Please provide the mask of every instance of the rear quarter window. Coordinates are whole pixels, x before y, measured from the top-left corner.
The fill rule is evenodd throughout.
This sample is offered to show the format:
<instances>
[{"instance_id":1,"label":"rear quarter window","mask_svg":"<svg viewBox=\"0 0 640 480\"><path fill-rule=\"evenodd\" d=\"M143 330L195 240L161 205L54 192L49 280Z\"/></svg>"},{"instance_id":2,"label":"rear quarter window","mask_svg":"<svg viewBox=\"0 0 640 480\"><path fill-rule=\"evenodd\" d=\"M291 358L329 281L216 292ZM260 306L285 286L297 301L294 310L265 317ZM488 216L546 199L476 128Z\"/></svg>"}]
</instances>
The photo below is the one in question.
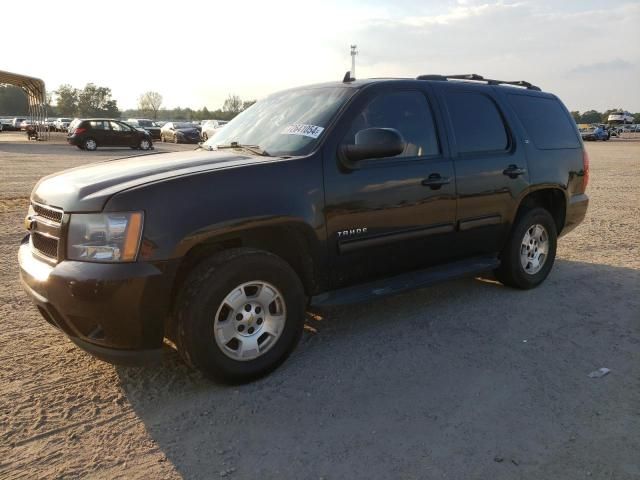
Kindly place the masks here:
<instances>
[{"instance_id":1,"label":"rear quarter window","mask_svg":"<svg viewBox=\"0 0 640 480\"><path fill-rule=\"evenodd\" d=\"M528 135L538 149L555 149L576 148L580 147L573 122L557 99L526 95L519 95L509 94L508 99L522 123Z\"/></svg>"},{"instance_id":2,"label":"rear quarter window","mask_svg":"<svg viewBox=\"0 0 640 480\"><path fill-rule=\"evenodd\" d=\"M480 93L466 92L447 92L445 96L447 107L452 124L458 152L462 154L504 151L509 147L509 139L506 128L501 115L494 101L486 95Z\"/></svg>"}]
</instances>

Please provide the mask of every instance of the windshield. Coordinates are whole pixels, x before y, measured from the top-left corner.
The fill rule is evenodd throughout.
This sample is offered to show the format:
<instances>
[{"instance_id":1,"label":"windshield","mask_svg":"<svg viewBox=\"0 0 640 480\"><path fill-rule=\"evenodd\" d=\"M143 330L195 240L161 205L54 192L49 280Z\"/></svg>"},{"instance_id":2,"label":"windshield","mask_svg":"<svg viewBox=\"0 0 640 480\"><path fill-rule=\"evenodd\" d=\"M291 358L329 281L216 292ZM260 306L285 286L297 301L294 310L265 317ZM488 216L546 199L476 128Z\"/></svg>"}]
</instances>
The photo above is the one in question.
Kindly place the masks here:
<instances>
[{"instance_id":1,"label":"windshield","mask_svg":"<svg viewBox=\"0 0 640 480\"><path fill-rule=\"evenodd\" d=\"M234 141L241 145L249 145L258 146L264 151L273 156L282 156L303 155L312 151L324 131L337 111L353 93L354 89L342 87L323 87L321 88L298 89L274 94L256 103L225 125L216 135L206 142L205 146L215 149L219 146L231 145Z\"/></svg>"}]
</instances>

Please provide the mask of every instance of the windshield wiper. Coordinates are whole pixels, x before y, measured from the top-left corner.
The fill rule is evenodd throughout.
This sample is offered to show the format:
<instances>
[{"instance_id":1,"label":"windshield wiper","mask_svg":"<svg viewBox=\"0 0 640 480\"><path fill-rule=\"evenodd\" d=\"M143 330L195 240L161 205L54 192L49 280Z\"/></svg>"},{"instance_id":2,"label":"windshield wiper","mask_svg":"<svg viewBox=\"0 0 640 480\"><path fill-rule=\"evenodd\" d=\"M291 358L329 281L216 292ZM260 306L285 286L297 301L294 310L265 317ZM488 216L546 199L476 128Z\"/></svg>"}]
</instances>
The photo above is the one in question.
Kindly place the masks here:
<instances>
[{"instance_id":1,"label":"windshield wiper","mask_svg":"<svg viewBox=\"0 0 640 480\"><path fill-rule=\"evenodd\" d=\"M237 142L232 142L228 144L217 145L217 149L241 149L246 150L257 155L264 156L272 156L268 152L263 149L258 145L241 144Z\"/></svg>"}]
</instances>

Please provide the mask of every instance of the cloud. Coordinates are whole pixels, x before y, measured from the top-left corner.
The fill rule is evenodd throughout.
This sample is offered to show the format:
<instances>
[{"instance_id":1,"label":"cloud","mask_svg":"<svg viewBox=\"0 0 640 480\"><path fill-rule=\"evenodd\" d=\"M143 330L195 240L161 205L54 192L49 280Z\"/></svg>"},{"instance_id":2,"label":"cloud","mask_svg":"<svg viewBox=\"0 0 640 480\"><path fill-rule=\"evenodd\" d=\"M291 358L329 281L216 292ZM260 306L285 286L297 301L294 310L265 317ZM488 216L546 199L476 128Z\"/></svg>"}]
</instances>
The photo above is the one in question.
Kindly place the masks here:
<instances>
[{"instance_id":1,"label":"cloud","mask_svg":"<svg viewBox=\"0 0 640 480\"><path fill-rule=\"evenodd\" d=\"M634 64L618 58L612 60L583 65L583 64L577 66L571 69L569 73L576 74L608 73L618 71L626 71L634 68Z\"/></svg>"}]
</instances>

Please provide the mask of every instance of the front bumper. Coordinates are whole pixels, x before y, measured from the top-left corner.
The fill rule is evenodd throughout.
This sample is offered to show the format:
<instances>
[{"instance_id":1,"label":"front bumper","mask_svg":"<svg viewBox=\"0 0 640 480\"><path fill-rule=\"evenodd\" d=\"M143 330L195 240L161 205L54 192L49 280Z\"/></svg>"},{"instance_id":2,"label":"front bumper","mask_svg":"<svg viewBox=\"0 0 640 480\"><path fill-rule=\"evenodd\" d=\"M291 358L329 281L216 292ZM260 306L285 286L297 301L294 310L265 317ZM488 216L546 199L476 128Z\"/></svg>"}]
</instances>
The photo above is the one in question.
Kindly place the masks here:
<instances>
[{"instance_id":1,"label":"front bumper","mask_svg":"<svg viewBox=\"0 0 640 480\"><path fill-rule=\"evenodd\" d=\"M567 234L580 224L584 220L588 208L589 200L588 196L583 193L571 197L567 206L565 225L561 232L561 236Z\"/></svg>"},{"instance_id":2,"label":"front bumper","mask_svg":"<svg viewBox=\"0 0 640 480\"><path fill-rule=\"evenodd\" d=\"M175 262L106 264L71 261L63 261L55 265L48 264L33 254L28 241L24 241L19 250L20 277L25 289L45 319L68 335L73 342L98 358L112 363L127 364L136 364L159 359L162 350L165 322L169 317L171 305L171 290L176 268Z\"/></svg>"},{"instance_id":3,"label":"front bumper","mask_svg":"<svg viewBox=\"0 0 640 480\"><path fill-rule=\"evenodd\" d=\"M183 135L178 137L180 142L183 143L198 143L201 141L199 135L197 136L190 136L188 137Z\"/></svg>"}]
</instances>

